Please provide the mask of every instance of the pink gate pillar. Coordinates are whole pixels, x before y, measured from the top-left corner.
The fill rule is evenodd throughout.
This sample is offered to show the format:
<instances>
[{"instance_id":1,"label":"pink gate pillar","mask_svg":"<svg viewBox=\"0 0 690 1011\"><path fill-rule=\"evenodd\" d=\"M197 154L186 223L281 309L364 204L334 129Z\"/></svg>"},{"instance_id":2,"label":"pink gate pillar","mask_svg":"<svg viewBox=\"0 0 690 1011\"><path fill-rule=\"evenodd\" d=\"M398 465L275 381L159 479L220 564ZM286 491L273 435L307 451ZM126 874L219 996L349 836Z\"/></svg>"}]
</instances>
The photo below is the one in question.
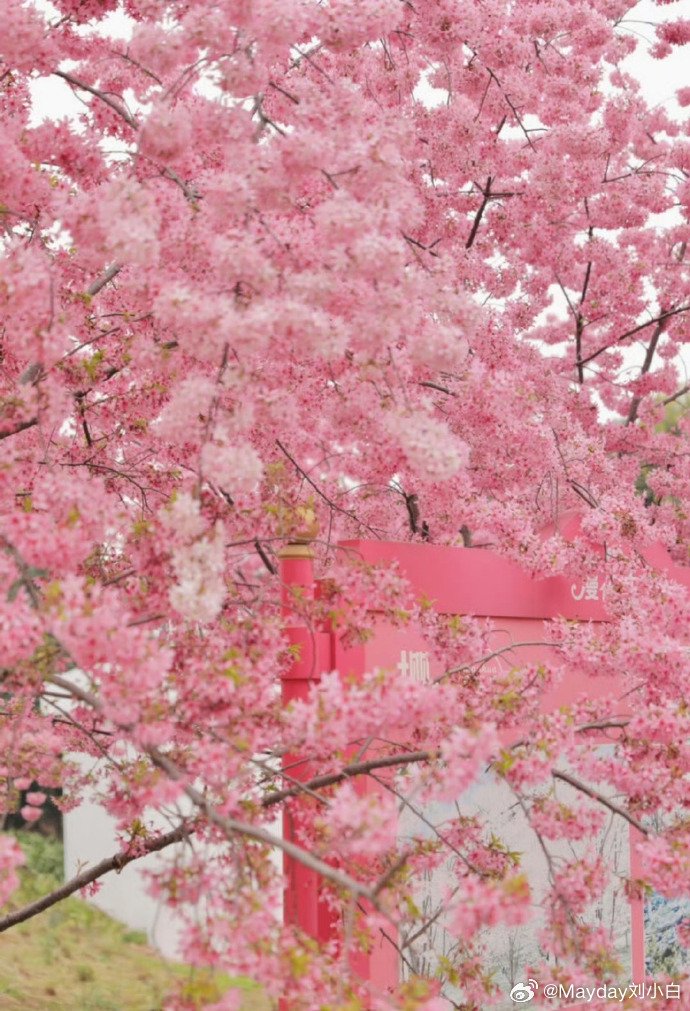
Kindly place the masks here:
<instances>
[{"instance_id":1,"label":"pink gate pillar","mask_svg":"<svg viewBox=\"0 0 690 1011\"><path fill-rule=\"evenodd\" d=\"M332 656L333 637L330 633L309 628L304 619L304 605L314 598L316 587L313 570L313 553L308 544L295 542L287 545L280 553L281 601L286 636L295 653L295 659L282 676L282 699L284 705L307 696L312 684L333 667ZM286 883L284 898L284 923L296 925L311 937L325 942L330 935L330 926L325 909L319 899L320 880L317 873L285 855L284 864ZM313 774L310 764L298 756L286 755L283 760L286 788L293 782L306 782ZM295 840L298 833L300 817L299 803L293 803L283 814L283 832L286 839Z\"/></svg>"}]
</instances>

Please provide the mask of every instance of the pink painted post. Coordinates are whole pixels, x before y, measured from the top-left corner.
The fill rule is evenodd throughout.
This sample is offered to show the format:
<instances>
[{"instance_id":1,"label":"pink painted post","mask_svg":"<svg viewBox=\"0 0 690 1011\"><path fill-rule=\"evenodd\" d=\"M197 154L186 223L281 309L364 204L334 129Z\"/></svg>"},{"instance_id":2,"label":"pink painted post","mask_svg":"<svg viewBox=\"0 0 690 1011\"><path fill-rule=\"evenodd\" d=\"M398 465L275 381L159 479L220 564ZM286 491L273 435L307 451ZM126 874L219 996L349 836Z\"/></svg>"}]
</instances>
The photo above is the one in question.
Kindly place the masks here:
<instances>
[{"instance_id":1,"label":"pink painted post","mask_svg":"<svg viewBox=\"0 0 690 1011\"><path fill-rule=\"evenodd\" d=\"M290 543L280 552L281 598L282 612L285 623L285 635L295 651L295 658L282 677L282 699L285 706L307 695L311 682L318 678L313 638L300 615L300 601L306 601L314 597L313 556L311 548L305 543ZM285 855L284 866L287 884L284 895L284 922L298 926L315 939L318 935L318 878L316 873ZM309 778L310 773L308 763L301 761L298 756L286 755L283 768L290 773L286 785L292 780L303 781ZM298 826L298 805L284 809L283 830L285 838L294 840Z\"/></svg>"},{"instance_id":2,"label":"pink painted post","mask_svg":"<svg viewBox=\"0 0 690 1011\"><path fill-rule=\"evenodd\" d=\"M282 683L282 701L285 706L296 700L306 697L313 683L319 680L323 672L332 669L332 637L330 633L309 627L305 617L306 605L313 600L316 590L313 568L313 552L307 542L309 538L306 534L303 539L287 544L280 553L281 601L286 637L295 651L295 659L284 673ZM284 922L296 926L321 943L325 943L331 935L330 919L320 899L320 880L317 874L286 855L284 861L286 884L284 895ZM286 755L283 762L286 786L308 780L314 772L303 756ZM284 838L295 840L298 833L300 818L300 805L297 800L284 810L283 821Z\"/></svg>"},{"instance_id":3,"label":"pink painted post","mask_svg":"<svg viewBox=\"0 0 690 1011\"><path fill-rule=\"evenodd\" d=\"M632 942L632 958L633 978L634 982L642 982L645 978L645 959L644 898L641 894L630 900L631 916L633 925ZM641 861L637 849L637 845L643 838L642 833L636 828L631 826L629 835L630 855L630 879L637 879L641 877Z\"/></svg>"}]
</instances>

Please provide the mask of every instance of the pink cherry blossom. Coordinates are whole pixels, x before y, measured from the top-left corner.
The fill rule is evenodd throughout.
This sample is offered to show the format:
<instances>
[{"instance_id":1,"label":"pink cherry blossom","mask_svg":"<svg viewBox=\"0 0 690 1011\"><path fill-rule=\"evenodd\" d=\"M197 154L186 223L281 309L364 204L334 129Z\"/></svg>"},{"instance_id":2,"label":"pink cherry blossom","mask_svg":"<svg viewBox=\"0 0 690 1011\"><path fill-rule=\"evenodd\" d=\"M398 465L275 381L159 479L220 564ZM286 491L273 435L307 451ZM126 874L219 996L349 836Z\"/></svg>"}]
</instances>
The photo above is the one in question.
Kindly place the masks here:
<instances>
[{"instance_id":1,"label":"pink cherry blossom","mask_svg":"<svg viewBox=\"0 0 690 1011\"><path fill-rule=\"evenodd\" d=\"M469 461L469 448L467 444L455 438L448 428L440 421L420 411L410 413L401 412L393 415L388 419L388 430L400 445L410 468L419 474L424 481L443 481L454 477L462 467L466 467Z\"/></svg>"},{"instance_id":2,"label":"pink cherry blossom","mask_svg":"<svg viewBox=\"0 0 690 1011\"><path fill-rule=\"evenodd\" d=\"M688 594L690 467L686 356L690 315L690 154L687 86L651 103L637 67L689 50L690 22L662 0L639 32L624 0L466 0L339 0L227 0L170 5L158 0L54 0L54 4L2 4L0 88L0 556L0 810L36 822L49 794L68 813L95 789L133 860L156 847L161 814L186 842L147 884L185 919L184 954L191 964L249 978L294 1010L339 1006L438 1011L450 985L457 1004L486 1007L498 990L483 940L494 927L538 933L547 973L589 983L617 954L599 913L607 895L686 897L690 872ZM377 991L367 973L384 948L396 966L398 940L425 928L419 883L433 879L453 955L424 979L393 979ZM479 595L481 566L512 565L528 582L516 616L469 606L450 614L441 584L417 595L407 577L423 579L437 550L452 549L448 586L467 580ZM553 873L540 879L502 824L471 801L482 782L508 803ZM632 866L613 872L596 847L611 824L636 831ZM22 855L10 836L0 836L0 902L15 888ZM319 904L279 915L287 883ZM545 585L559 612L546 622L531 607ZM502 577L486 590L492 601L505 599ZM53 91L61 109L53 116L40 97ZM230 1009L238 994L208 998ZM372 541L384 562L364 561ZM181 989L170 1008L189 1009ZM406 569L401 542L417 560Z\"/></svg>"},{"instance_id":3,"label":"pink cherry blossom","mask_svg":"<svg viewBox=\"0 0 690 1011\"><path fill-rule=\"evenodd\" d=\"M171 162L185 154L192 139L191 123L185 107L180 105L173 107L158 105L148 116L142 130L140 144L140 150L143 155L161 163Z\"/></svg>"}]
</instances>

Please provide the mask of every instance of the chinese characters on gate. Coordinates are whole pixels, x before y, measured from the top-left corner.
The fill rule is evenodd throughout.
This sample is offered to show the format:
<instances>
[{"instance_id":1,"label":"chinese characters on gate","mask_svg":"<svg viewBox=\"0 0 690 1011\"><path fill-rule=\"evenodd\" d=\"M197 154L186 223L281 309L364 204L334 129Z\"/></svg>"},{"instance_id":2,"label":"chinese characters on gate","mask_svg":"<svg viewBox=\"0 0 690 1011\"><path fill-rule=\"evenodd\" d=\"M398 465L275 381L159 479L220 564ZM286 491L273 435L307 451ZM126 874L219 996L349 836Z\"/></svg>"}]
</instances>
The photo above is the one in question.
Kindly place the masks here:
<instances>
[{"instance_id":1,"label":"chinese characters on gate","mask_svg":"<svg viewBox=\"0 0 690 1011\"><path fill-rule=\"evenodd\" d=\"M417 682L428 683L430 679L429 652L402 650L400 654L400 660L397 665L398 669L403 676L408 676Z\"/></svg>"}]
</instances>

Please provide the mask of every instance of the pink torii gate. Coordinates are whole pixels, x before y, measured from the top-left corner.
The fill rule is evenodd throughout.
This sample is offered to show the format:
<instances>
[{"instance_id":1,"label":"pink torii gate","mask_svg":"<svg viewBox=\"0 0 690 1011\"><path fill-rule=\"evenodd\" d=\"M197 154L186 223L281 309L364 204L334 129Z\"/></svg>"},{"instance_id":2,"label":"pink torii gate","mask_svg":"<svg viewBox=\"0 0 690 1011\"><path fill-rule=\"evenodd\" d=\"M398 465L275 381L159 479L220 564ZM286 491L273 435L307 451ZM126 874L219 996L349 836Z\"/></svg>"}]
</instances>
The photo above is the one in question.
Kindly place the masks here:
<instances>
[{"instance_id":1,"label":"pink torii gate","mask_svg":"<svg viewBox=\"0 0 690 1011\"><path fill-rule=\"evenodd\" d=\"M601 583L596 576L577 585L560 576L536 580L514 563L487 550L379 541L345 541L339 546L371 564L396 564L418 598L430 599L441 614L489 618L497 651L509 646L510 664L556 661L555 651L544 643L544 623L557 617L598 623L606 620ZM312 551L307 543L287 544L280 559L287 638L299 648L298 658L283 678L283 702L304 698L323 673L337 669L343 677L356 677L371 669L398 669L416 678L434 678L444 672L436 665L418 627L395 628L374 617L374 635L365 644L346 649L329 630L311 630L302 625L294 609L296 599L313 599L319 588L313 572ZM283 917L323 944L339 932L319 896L319 880L316 873L288 859L285 863L287 878ZM401 980L401 961L395 947L383 936L368 954L358 953L351 960L353 970L376 991L386 993ZM544 713L571 703L586 690L590 698L621 695L619 678L581 679L574 677L544 692L540 707ZM630 902L632 981L643 982L645 975L644 909L642 898ZM678 584L679 593L690 591L690 570L676 565L660 545L641 553L652 568L662 571ZM297 756L286 756L291 778L307 781L315 771ZM572 516L563 518L561 533L570 538L579 530L579 518ZM629 867L634 878L638 864L634 844L637 830L630 828ZM285 836L291 838L294 828L288 811L284 821ZM592 546L594 551L603 555L603 549Z\"/></svg>"}]
</instances>

